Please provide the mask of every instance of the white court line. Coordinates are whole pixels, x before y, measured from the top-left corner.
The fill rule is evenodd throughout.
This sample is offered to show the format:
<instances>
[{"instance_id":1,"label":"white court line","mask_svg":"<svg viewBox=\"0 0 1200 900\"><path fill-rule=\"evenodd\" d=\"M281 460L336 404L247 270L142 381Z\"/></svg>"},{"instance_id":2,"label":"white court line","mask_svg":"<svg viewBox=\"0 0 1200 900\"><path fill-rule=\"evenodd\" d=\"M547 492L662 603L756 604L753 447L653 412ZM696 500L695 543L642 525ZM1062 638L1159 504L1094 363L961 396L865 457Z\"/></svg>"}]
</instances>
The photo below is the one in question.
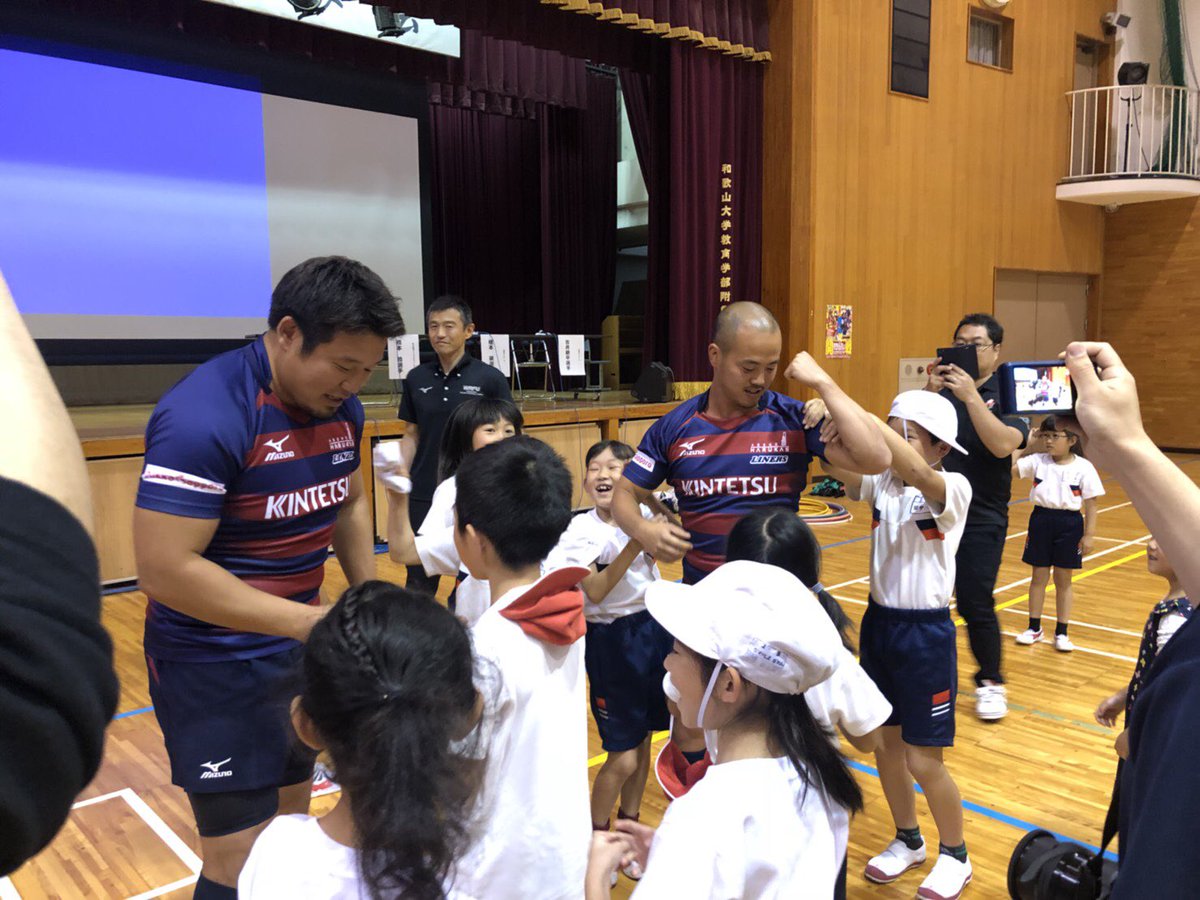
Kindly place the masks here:
<instances>
[{"instance_id":1,"label":"white court line","mask_svg":"<svg viewBox=\"0 0 1200 900\"><path fill-rule=\"evenodd\" d=\"M20 895L16 890L11 881L7 876L0 879L0 900L21 900Z\"/></svg>"},{"instance_id":2,"label":"white court line","mask_svg":"<svg viewBox=\"0 0 1200 900\"><path fill-rule=\"evenodd\" d=\"M98 796L74 803L71 808L74 810L82 808L118 797L124 797L123 790L129 789L123 789Z\"/></svg>"},{"instance_id":3,"label":"white court line","mask_svg":"<svg viewBox=\"0 0 1200 900\"><path fill-rule=\"evenodd\" d=\"M1132 663L1137 663L1135 658L1081 646L1077 644L1074 652L1083 652ZM1000 632L1005 636L1016 637L1018 633L1007 631ZM1048 643L1047 646L1052 648L1052 643ZM1072 621L1072 625L1077 624Z\"/></svg>"},{"instance_id":4,"label":"white court line","mask_svg":"<svg viewBox=\"0 0 1200 900\"><path fill-rule=\"evenodd\" d=\"M128 900L149 900L188 886L194 884L198 879L198 875L193 875L169 884L159 888L130 897Z\"/></svg>"},{"instance_id":5,"label":"white court line","mask_svg":"<svg viewBox=\"0 0 1200 900\"><path fill-rule=\"evenodd\" d=\"M187 845L132 789L126 788L119 792L129 805L158 836L194 874L198 874L202 867L202 861ZM153 894L148 894L141 897L157 896Z\"/></svg>"},{"instance_id":6,"label":"white court line","mask_svg":"<svg viewBox=\"0 0 1200 900\"><path fill-rule=\"evenodd\" d=\"M1082 559L1086 562L1148 540L1151 536L1147 534L1135 539L1122 541L1114 546L1091 554ZM998 594L1006 592L1014 588L1030 583L1031 575L994 589L993 593ZM869 575L829 586L825 589L830 592L844 587L869 582ZM851 600L850 602L866 604L863 601ZM835 599L844 599L840 597Z\"/></svg>"}]
</instances>

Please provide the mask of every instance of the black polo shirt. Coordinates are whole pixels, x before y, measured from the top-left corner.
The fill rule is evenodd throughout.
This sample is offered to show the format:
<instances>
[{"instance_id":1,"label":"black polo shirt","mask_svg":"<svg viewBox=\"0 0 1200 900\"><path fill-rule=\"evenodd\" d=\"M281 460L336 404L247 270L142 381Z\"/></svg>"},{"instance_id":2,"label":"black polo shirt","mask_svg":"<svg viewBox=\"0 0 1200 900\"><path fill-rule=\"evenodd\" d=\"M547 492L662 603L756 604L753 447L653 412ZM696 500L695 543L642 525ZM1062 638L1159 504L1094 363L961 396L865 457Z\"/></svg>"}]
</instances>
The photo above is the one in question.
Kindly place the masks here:
<instances>
[{"instance_id":1,"label":"black polo shirt","mask_svg":"<svg viewBox=\"0 0 1200 900\"><path fill-rule=\"evenodd\" d=\"M443 372L438 359L420 365L409 371L404 380L398 418L416 425L419 430L418 446L412 468L413 499L430 501L437 485L438 458L444 429L451 412L469 398L482 396L512 400L509 385L499 370L465 353L458 364L448 373Z\"/></svg>"},{"instance_id":2,"label":"black polo shirt","mask_svg":"<svg viewBox=\"0 0 1200 900\"><path fill-rule=\"evenodd\" d=\"M958 418L958 441L968 452L968 456L952 451L943 459L943 466L947 471L958 472L966 476L973 489L966 526L991 525L1007 526L1012 483L1011 456L996 457L981 440L972 423L966 405L947 388L940 393L954 405ZM1022 417L1005 416L1001 413L998 376L994 374L977 390L991 412L1006 425L1016 428L1022 433L1021 447L1025 446L1029 433L1029 425Z\"/></svg>"}]
</instances>

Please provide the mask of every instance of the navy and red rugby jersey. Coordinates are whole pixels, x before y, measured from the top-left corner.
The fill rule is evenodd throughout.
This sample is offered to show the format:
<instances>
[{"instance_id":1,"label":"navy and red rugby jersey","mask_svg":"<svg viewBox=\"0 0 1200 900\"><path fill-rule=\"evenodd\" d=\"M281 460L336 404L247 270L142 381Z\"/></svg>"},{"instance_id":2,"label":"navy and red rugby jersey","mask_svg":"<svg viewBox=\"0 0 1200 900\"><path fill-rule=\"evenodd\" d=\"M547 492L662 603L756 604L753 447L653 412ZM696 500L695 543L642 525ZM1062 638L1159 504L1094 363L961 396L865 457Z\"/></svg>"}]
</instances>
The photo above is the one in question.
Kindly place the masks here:
<instances>
[{"instance_id":1,"label":"navy and red rugby jersey","mask_svg":"<svg viewBox=\"0 0 1200 900\"><path fill-rule=\"evenodd\" d=\"M147 427L145 461L136 502L139 508L181 516L220 520L217 529L203 556L261 591L303 603L316 602L339 508L349 496L352 475L358 468L364 411L356 396L345 401L332 418L318 419L282 404L270 390L271 370L261 336L254 343L205 362L167 392L158 403ZM144 637L145 652L153 658L204 661L263 656L296 646L292 639L230 630L194 619L149 598Z\"/></svg>"},{"instance_id":2,"label":"navy and red rugby jersey","mask_svg":"<svg viewBox=\"0 0 1200 900\"><path fill-rule=\"evenodd\" d=\"M824 459L824 446L819 437L819 428L803 428L804 402L767 390L762 396L755 414L722 420L707 416L708 392L684 402L654 424L645 435L633 460L626 467L623 475L640 488L654 489L665 480L675 489L683 527L690 532L693 549L683 558L684 583L695 583L724 562L727 537L738 518L765 506L783 506L796 512L813 455Z\"/></svg>"}]
</instances>

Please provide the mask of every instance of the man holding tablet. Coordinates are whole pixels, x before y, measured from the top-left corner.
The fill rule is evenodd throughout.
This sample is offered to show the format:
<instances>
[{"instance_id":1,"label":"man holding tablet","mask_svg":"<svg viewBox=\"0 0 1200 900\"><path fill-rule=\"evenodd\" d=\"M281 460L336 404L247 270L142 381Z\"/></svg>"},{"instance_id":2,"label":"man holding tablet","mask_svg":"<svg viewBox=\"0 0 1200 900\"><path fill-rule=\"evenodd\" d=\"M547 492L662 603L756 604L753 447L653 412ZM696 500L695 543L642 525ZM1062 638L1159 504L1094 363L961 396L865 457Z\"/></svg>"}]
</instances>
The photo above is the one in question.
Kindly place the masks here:
<instances>
[{"instance_id":1,"label":"man holding tablet","mask_svg":"<svg viewBox=\"0 0 1200 900\"><path fill-rule=\"evenodd\" d=\"M1029 433L1028 423L1016 416L1002 416L999 380L996 374L1005 330L990 314L974 313L961 318L954 335L954 348L974 350L978 373L976 377L957 364L942 365L941 358L931 368L927 388L950 399L958 415L958 438L968 454L950 454L944 462L944 469L965 474L972 487L972 499L961 544L956 557L956 591L958 612L966 622L971 650L979 668L976 674L976 716L985 721L996 721L1007 715L1007 700L1001 668L1001 641L993 594L1007 534L1008 506L1011 496L1011 453L1025 446Z\"/></svg>"}]
</instances>

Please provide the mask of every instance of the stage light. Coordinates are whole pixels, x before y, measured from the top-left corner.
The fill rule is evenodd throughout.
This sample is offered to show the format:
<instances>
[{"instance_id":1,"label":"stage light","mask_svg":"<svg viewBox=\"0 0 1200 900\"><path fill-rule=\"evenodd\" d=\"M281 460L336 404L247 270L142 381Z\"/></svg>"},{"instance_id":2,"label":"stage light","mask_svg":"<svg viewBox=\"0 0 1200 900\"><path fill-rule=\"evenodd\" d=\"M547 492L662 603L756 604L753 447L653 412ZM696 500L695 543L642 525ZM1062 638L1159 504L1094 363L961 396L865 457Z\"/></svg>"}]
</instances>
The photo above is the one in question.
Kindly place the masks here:
<instances>
[{"instance_id":1,"label":"stage light","mask_svg":"<svg viewBox=\"0 0 1200 900\"><path fill-rule=\"evenodd\" d=\"M410 32L419 33L419 22L412 17L393 10L388 6L372 5L376 25L380 38L395 37L400 37Z\"/></svg>"},{"instance_id":2,"label":"stage light","mask_svg":"<svg viewBox=\"0 0 1200 900\"><path fill-rule=\"evenodd\" d=\"M1147 83L1149 72L1149 64L1141 61L1130 61L1122 64L1119 68L1117 78L1119 85L1143 85Z\"/></svg>"},{"instance_id":3,"label":"stage light","mask_svg":"<svg viewBox=\"0 0 1200 900\"><path fill-rule=\"evenodd\" d=\"M298 20L302 20L307 17L320 14L332 3L341 8L343 4L343 0L286 0L297 13Z\"/></svg>"}]
</instances>

